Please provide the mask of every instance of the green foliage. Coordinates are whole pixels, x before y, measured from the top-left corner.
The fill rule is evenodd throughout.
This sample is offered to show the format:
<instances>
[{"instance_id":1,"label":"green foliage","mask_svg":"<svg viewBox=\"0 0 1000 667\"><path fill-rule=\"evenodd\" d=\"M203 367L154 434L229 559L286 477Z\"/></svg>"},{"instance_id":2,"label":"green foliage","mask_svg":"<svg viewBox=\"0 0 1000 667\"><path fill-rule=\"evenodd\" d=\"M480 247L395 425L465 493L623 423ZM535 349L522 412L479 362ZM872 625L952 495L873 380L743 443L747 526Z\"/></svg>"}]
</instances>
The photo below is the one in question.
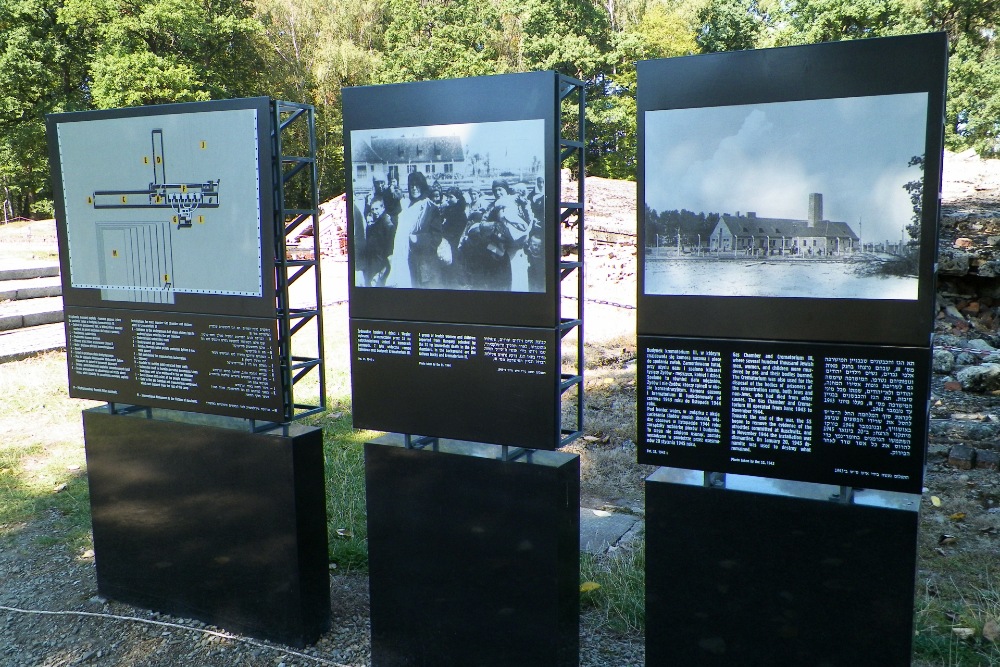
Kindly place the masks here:
<instances>
[{"instance_id":1,"label":"green foliage","mask_svg":"<svg viewBox=\"0 0 1000 667\"><path fill-rule=\"evenodd\" d=\"M395 82L482 75L507 71L508 65L503 58L501 18L496 6L474 0L453 0L449 2L423 2L419 0L387 0L387 22L384 35L384 59L385 67L380 76L381 81Z\"/></svg>"},{"instance_id":2,"label":"green foliage","mask_svg":"<svg viewBox=\"0 0 1000 667\"><path fill-rule=\"evenodd\" d=\"M245 96L263 93L254 83L255 73L264 70L260 24L253 19L253 5L243 0L222 0L195 2L176 0L69 0L60 17L66 24L78 27L91 35L95 44L89 66L91 101L96 108L114 107Z\"/></svg>"},{"instance_id":3,"label":"green foliage","mask_svg":"<svg viewBox=\"0 0 1000 667\"><path fill-rule=\"evenodd\" d=\"M15 216L28 216L51 211L47 153L43 119L45 113L86 108L85 82L86 67L78 49L87 49L87 39L72 28L57 21L62 3L43 0L1 0L0 5L0 201L9 197Z\"/></svg>"},{"instance_id":4,"label":"green foliage","mask_svg":"<svg viewBox=\"0 0 1000 667\"><path fill-rule=\"evenodd\" d=\"M895 35L910 31L906 19L905 8L901 0L792 0L784 7L782 19L786 23L781 41L788 44L800 44Z\"/></svg>"},{"instance_id":5,"label":"green foliage","mask_svg":"<svg viewBox=\"0 0 1000 667\"><path fill-rule=\"evenodd\" d=\"M756 46L765 25L757 0L710 0L698 13L699 29L695 39L702 53L752 49Z\"/></svg>"},{"instance_id":6,"label":"green foliage","mask_svg":"<svg viewBox=\"0 0 1000 667\"><path fill-rule=\"evenodd\" d=\"M694 54L699 48L695 36L695 21L679 8L672 8L663 3L657 3L650 7L642 17L635 31L641 36L645 51L643 58L664 58Z\"/></svg>"},{"instance_id":7,"label":"green foliage","mask_svg":"<svg viewBox=\"0 0 1000 667\"><path fill-rule=\"evenodd\" d=\"M1000 154L1000 56L994 43L983 48L970 39L961 39L955 47L949 66L949 93L946 105L946 119L945 142L949 149L958 151L971 147L984 156L994 157Z\"/></svg>"},{"instance_id":8,"label":"green foliage","mask_svg":"<svg viewBox=\"0 0 1000 667\"><path fill-rule=\"evenodd\" d=\"M348 86L553 69L587 83L588 174L633 179L636 165L635 62L642 59L937 30L948 32L951 48L946 144L952 151L973 147L985 156L1000 153L1000 63L996 43L1000 0L519 0L193 0L0 0L0 197L9 198L17 215L48 214L52 209L43 118L49 112L261 95L313 104L317 107L318 169L322 200L339 194L345 188L340 90Z\"/></svg>"},{"instance_id":9,"label":"green foliage","mask_svg":"<svg viewBox=\"0 0 1000 667\"><path fill-rule=\"evenodd\" d=\"M136 53L108 54L95 61L92 68L93 82L91 88L95 104L100 107L120 107L177 102L202 101L210 99L208 92L204 90L204 85L194 68L173 58L165 57L148 52Z\"/></svg>"}]
</instances>

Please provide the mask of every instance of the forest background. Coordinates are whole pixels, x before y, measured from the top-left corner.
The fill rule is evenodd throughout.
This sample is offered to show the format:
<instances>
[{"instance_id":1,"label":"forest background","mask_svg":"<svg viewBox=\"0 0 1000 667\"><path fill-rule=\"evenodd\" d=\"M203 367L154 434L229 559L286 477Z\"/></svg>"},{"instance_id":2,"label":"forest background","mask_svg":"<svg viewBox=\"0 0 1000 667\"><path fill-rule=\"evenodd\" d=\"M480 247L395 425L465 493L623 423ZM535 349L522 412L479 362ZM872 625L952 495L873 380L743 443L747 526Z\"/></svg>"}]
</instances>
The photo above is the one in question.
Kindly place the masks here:
<instances>
[{"instance_id":1,"label":"forest background","mask_svg":"<svg viewBox=\"0 0 1000 667\"><path fill-rule=\"evenodd\" d=\"M1000 0L0 0L0 202L11 216L42 218L53 216L44 117L46 113L253 96L257 95L316 105L320 196L323 201L344 191L342 119L340 105L341 87L552 69L584 81L587 86L587 175L635 179L636 60L943 30L948 33L950 56L945 146L956 151L973 148L983 157L1000 155L1000 55L998 51Z\"/></svg>"}]
</instances>

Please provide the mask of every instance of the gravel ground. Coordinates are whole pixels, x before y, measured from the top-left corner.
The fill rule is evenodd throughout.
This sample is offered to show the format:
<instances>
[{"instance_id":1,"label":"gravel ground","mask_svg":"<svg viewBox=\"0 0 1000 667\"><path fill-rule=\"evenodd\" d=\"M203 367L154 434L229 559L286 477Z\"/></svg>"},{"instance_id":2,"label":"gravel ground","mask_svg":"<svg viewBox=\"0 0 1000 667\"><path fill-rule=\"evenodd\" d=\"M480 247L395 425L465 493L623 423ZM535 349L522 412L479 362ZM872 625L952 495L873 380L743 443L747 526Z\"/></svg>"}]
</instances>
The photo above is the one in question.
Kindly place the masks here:
<instances>
[{"instance_id":1,"label":"gravel ground","mask_svg":"<svg viewBox=\"0 0 1000 667\"><path fill-rule=\"evenodd\" d=\"M238 635L188 619L176 618L98 598L92 550L72 554L63 544L51 545L50 535L58 533L58 516L48 515L16 528L0 539L0 665L7 667L60 667L73 665L131 667L302 667L316 665L360 667L370 665L367 577L363 574L331 574L332 628L313 646L299 650ZM641 636L625 637L599 629L595 615L584 614L581 625L581 665L594 667L643 665L644 651Z\"/></svg>"}]
</instances>

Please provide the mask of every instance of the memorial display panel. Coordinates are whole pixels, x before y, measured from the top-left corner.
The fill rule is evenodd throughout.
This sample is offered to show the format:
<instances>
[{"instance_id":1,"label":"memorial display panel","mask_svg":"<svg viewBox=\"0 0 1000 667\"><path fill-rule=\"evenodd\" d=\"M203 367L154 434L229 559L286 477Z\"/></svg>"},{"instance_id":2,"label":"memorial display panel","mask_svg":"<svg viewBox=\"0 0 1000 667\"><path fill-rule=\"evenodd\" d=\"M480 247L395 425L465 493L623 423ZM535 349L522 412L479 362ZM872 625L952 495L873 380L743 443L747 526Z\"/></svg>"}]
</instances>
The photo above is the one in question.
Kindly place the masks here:
<instances>
[{"instance_id":1,"label":"memorial display panel","mask_svg":"<svg viewBox=\"0 0 1000 667\"><path fill-rule=\"evenodd\" d=\"M414 322L351 319L353 423L355 427L551 450L559 444L559 338L556 330Z\"/></svg>"},{"instance_id":2,"label":"memorial display panel","mask_svg":"<svg viewBox=\"0 0 1000 667\"><path fill-rule=\"evenodd\" d=\"M558 325L557 282L560 242L558 212L556 135L558 112L558 76L552 72L540 72L343 89L345 155L348 163L348 249L351 317L538 327ZM517 99L516 105L497 104L499 99Z\"/></svg>"},{"instance_id":3,"label":"memorial display panel","mask_svg":"<svg viewBox=\"0 0 1000 667\"><path fill-rule=\"evenodd\" d=\"M654 335L927 346L934 312L934 277L941 169L943 109L947 48L943 33L716 54L638 63L640 248L637 328L640 335Z\"/></svg>"},{"instance_id":4,"label":"memorial display panel","mask_svg":"<svg viewBox=\"0 0 1000 667\"><path fill-rule=\"evenodd\" d=\"M920 348L670 338L639 336L638 463L913 493L920 493L925 458L929 392L929 352Z\"/></svg>"},{"instance_id":5,"label":"memorial display panel","mask_svg":"<svg viewBox=\"0 0 1000 667\"><path fill-rule=\"evenodd\" d=\"M66 306L66 319L69 389L71 397L265 420L281 421L283 404L279 378L279 357L277 347L277 323L273 319Z\"/></svg>"},{"instance_id":6,"label":"memorial display panel","mask_svg":"<svg viewBox=\"0 0 1000 667\"><path fill-rule=\"evenodd\" d=\"M61 268L71 397L274 421L284 420L277 332L271 101L269 97L48 115L47 124Z\"/></svg>"},{"instance_id":7,"label":"memorial display panel","mask_svg":"<svg viewBox=\"0 0 1000 667\"><path fill-rule=\"evenodd\" d=\"M48 115L47 122L65 304L70 305L273 317L275 293L270 99L266 97Z\"/></svg>"}]
</instances>

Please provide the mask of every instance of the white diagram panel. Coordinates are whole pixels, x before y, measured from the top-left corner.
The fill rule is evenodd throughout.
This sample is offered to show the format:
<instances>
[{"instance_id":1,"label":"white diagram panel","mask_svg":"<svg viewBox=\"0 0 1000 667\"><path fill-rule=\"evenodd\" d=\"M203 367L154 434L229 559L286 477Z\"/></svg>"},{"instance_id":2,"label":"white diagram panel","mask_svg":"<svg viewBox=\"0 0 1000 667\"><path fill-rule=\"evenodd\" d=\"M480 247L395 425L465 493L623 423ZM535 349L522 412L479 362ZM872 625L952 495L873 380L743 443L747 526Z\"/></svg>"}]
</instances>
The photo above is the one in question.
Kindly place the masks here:
<instances>
[{"instance_id":1,"label":"white diagram panel","mask_svg":"<svg viewBox=\"0 0 1000 667\"><path fill-rule=\"evenodd\" d=\"M258 162L258 116L254 108L190 113L101 119L59 124L58 136L72 287L100 289L103 300L173 304L175 293L262 297L263 291L261 268L260 166Z\"/></svg>"}]
</instances>

